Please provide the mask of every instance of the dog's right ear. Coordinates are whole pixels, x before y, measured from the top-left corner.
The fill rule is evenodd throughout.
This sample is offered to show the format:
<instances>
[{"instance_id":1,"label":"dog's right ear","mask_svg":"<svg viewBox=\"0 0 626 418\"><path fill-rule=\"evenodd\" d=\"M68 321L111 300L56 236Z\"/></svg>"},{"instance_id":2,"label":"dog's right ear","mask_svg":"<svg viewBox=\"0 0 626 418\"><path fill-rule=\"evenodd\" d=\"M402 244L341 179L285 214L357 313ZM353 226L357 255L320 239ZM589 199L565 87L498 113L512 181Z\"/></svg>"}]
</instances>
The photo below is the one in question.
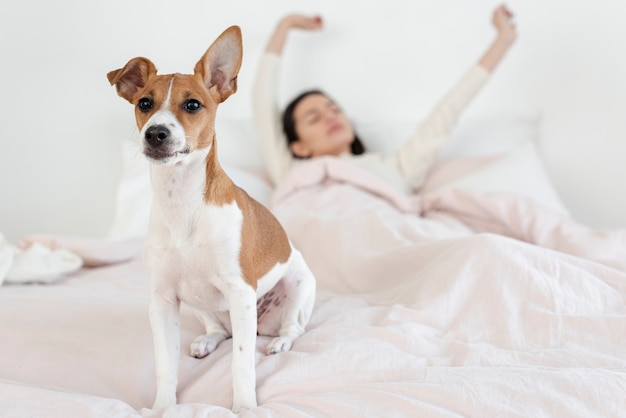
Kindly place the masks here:
<instances>
[{"instance_id":1,"label":"dog's right ear","mask_svg":"<svg viewBox=\"0 0 626 418\"><path fill-rule=\"evenodd\" d=\"M130 60L123 68L109 72L107 78L111 85L115 85L118 95L133 104L135 99L134 96L140 89L146 85L148 79L157 74L157 71L155 66L148 58L138 57Z\"/></svg>"}]
</instances>

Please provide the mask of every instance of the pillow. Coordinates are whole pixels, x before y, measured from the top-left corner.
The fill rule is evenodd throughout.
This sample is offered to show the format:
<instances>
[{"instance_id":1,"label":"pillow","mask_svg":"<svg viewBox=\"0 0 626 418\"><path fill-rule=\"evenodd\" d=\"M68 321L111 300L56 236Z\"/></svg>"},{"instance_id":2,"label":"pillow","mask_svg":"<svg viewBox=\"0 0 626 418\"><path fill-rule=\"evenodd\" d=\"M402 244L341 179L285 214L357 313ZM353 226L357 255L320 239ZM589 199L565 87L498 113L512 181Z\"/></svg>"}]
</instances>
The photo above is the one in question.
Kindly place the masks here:
<instances>
[{"instance_id":1,"label":"pillow","mask_svg":"<svg viewBox=\"0 0 626 418\"><path fill-rule=\"evenodd\" d=\"M438 155L438 161L432 169L426 182L420 192L427 193L443 188L454 187L481 192L503 192L514 193L531 199L538 204L564 214L569 214L568 210L561 200L546 171L534 141L536 139L539 116L532 113L519 112L487 115L462 120ZM381 123L375 121L355 122L355 128L370 151L390 153L398 148L417 129L417 124L397 121Z\"/></svg>"},{"instance_id":2,"label":"pillow","mask_svg":"<svg viewBox=\"0 0 626 418\"><path fill-rule=\"evenodd\" d=\"M257 136L253 120L249 119L223 118L217 118L215 128L218 146L219 160L224 165L233 166L260 171L264 169L264 162L261 149L260 141Z\"/></svg>"},{"instance_id":3,"label":"pillow","mask_svg":"<svg viewBox=\"0 0 626 418\"><path fill-rule=\"evenodd\" d=\"M135 139L122 143L122 152L123 172L117 190L115 213L114 219L108 235L112 239L123 239L141 237L146 236L150 214L150 207L152 196L152 191L150 182L149 163L140 151L140 147Z\"/></svg>"},{"instance_id":4,"label":"pillow","mask_svg":"<svg viewBox=\"0 0 626 418\"><path fill-rule=\"evenodd\" d=\"M253 198L265 206L269 206L270 199L273 192L273 189L268 178L262 173L228 164L222 163L223 168L236 185L244 190Z\"/></svg>"},{"instance_id":5,"label":"pillow","mask_svg":"<svg viewBox=\"0 0 626 418\"><path fill-rule=\"evenodd\" d=\"M439 154L439 159L444 160L453 158L487 156L499 155L517 149L525 144L536 140L537 136L539 117L535 114L500 114L480 117L460 121L458 128L453 132L450 138Z\"/></svg>"},{"instance_id":6,"label":"pillow","mask_svg":"<svg viewBox=\"0 0 626 418\"><path fill-rule=\"evenodd\" d=\"M440 161L433 167L421 192L426 193L449 188L458 188L480 192L502 192L513 193L531 199L537 204L562 214L568 215L569 211L560 198L544 166L534 142L528 141L510 152L499 156L452 159Z\"/></svg>"},{"instance_id":7,"label":"pillow","mask_svg":"<svg viewBox=\"0 0 626 418\"><path fill-rule=\"evenodd\" d=\"M535 114L518 112L486 115L469 119L461 119L439 154L439 159L447 159L465 157L472 157L501 154L512 150L537 137L538 116ZM354 121L355 131L363 141L369 151L379 152L387 154L395 151L414 134L418 126L418 122L396 121Z\"/></svg>"}]
</instances>

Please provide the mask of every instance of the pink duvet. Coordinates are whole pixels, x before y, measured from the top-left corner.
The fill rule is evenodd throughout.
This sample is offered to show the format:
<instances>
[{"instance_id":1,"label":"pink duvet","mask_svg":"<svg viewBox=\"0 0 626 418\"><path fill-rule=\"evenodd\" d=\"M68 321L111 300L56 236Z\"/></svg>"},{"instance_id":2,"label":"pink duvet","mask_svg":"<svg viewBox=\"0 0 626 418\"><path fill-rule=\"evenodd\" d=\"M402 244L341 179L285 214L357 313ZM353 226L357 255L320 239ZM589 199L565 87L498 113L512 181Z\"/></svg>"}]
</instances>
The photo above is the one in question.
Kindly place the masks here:
<instances>
[{"instance_id":1,"label":"pink duvet","mask_svg":"<svg viewBox=\"0 0 626 418\"><path fill-rule=\"evenodd\" d=\"M626 276L623 272L623 238L620 232L596 232L510 196L481 196L455 191L409 199L395 194L361 173L324 160L299 172L277 193L273 208L317 275L319 292L311 324L290 352L266 357L263 337L257 343L257 379L259 408L242 413L243 417L606 417L624 416L626 385ZM54 286L7 286L0 288L0 417L231 417L230 340L223 342L213 354L200 361L182 351L178 405L163 411L149 411L154 395L154 361L147 313L148 285L141 260L81 272ZM182 320L183 348L201 331L201 326L185 308Z\"/></svg>"}]
</instances>

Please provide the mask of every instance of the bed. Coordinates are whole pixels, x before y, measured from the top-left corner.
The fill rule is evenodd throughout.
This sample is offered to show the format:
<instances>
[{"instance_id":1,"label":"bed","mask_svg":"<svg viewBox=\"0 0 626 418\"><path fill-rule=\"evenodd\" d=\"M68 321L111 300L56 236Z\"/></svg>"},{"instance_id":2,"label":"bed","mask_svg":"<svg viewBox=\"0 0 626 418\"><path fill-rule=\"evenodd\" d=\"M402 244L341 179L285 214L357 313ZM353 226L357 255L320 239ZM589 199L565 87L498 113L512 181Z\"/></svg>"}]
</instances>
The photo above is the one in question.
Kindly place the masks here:
<instances>
[{"instance_id":1,"label":"bed","mask_svg":"<svg viewBox=\"0 0 626 418\"><path fill-rule=\"evenodd\" d=\"M240 414L244 417L443 417L474 416L539 417L618 417L626 411L626 273L615 267L492 233L469 233L445 202L421 217L375 188L355 185L346 178L272 189L262 172L233 165L239 141L246 144L254 134L249 122L219 119L218 135L231 143L220 149L229 175L251 195L274 210L318 277L318 292L314 312L306 332L289 352L265 356L266 337L258 337L256 358L258 407ZM190 357L185 349L203 328L187 308L183 307L179 404L160 411L149 410L155 393L154 358L148 315L148 280L140 256L130 260L52 277L46 285L27 278L8 280L0 290L0 417L231 417L230 339L222 343L214 353L202 360ZM532 202L531 207L561 219L568 219L568 211L553 187L537 151L535 119L502 114L496 118L470 121L457 131L432 172L421 196L449 196L459 193ZM144 233L150 193L145 162L136 152L128 152L124 177L119 185L117 213L108 244ZM322 199L329 183L340 189L298 221L292 211L305 210L300 187ZM370 199L362 205L342 207L329 202L348 198L352 192ZM393 128L369 122L356 125L371 137ZM397 216L412 218L410 227Z\"/></svg>"},{"instance_id":2,"label":"bed","mask_svg":"<svg viewBox=\"0 0 626 418\"><path fill-rule=\"evenodd\" d=\"M266 337L258 337L256 357L258 407L240 414L241 418L368 417L624 417L626 409L626 240L624 230L595 230L573 221L580 218L596 226L625 227L624 163L626 68L623 51L625 2L619 0L511 2L519 21L520 39L491 81L465 114L417 198L406 199L330 160L306 167L301 176L275 189L268 183L251 117L251 87L257 61L276 20L287 12L321 13L328 27L321 34L295 34L286 52L283 104L304 88L321 87L345 107L370 151L392 152L490 41L494 33L487 21L495 2L479 0L360 2L274 0L233 2L189 1L117 0L90 3L62 0L58 2L14 2L2 21L3 81L3 147L0 156L0 360L0 418L179 418L232 417L231 341L224 341L212 355L200 360L188 356L186 348L203 329L190 310L183 306L178 405L159 411L150 410L155 394L154 354L148 316L148 278L140 255L134 253L146 231L151 197L147 164L138 151L133 115L106 81L106 73L138 55L150 56L163 72L186 70L226 26L241 25L244 38L244 60L239 77L239 91L219 108L216 127L221 162L234 181L276 214L316 275L318 291L311 322L289 352L265 356ZM29 252L15 248L20 235L49 232L73 234L61 239L97 259L99 267L85 267L75 252L39 246ZM148 22L166 22L166 30L153 30Z\"/></svg>"}]
</instances>

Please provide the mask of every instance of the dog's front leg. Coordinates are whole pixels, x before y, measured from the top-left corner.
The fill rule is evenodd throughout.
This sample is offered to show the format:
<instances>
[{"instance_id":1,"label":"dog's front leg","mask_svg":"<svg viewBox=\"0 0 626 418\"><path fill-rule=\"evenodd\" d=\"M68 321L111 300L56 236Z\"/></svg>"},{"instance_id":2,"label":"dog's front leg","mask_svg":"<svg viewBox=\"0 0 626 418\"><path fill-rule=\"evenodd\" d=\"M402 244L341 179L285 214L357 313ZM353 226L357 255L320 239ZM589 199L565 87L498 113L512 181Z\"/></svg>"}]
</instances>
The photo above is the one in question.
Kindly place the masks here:
<instances>
[{"instance_id":1,"label":"dog's front leg","mask_svg":"<svg viewBox=\"0 0 626 418\"><path fill-rule=\"evenodd\" d=\"M237 412L243 410L256 407L256 387L255 356L257 325L256 291L250 286L244 283L229 289L228 296L232 329L233 351L232 369L233 383L233 411Z\"/></svg>"},{"instance_id":2,"label":"dog's front leg","mask_svg":"<svg viewBox=\"0 0 626 418\"><path fill-rule=\"evenodd\" d=\"M157 387L157 392L153 409L157 409L176 404L176 395L178 368L180 349L179 311L180 302L175 294L163 295L153 291L149 311L155 352Z\"/></svg>"}]
</instances>

